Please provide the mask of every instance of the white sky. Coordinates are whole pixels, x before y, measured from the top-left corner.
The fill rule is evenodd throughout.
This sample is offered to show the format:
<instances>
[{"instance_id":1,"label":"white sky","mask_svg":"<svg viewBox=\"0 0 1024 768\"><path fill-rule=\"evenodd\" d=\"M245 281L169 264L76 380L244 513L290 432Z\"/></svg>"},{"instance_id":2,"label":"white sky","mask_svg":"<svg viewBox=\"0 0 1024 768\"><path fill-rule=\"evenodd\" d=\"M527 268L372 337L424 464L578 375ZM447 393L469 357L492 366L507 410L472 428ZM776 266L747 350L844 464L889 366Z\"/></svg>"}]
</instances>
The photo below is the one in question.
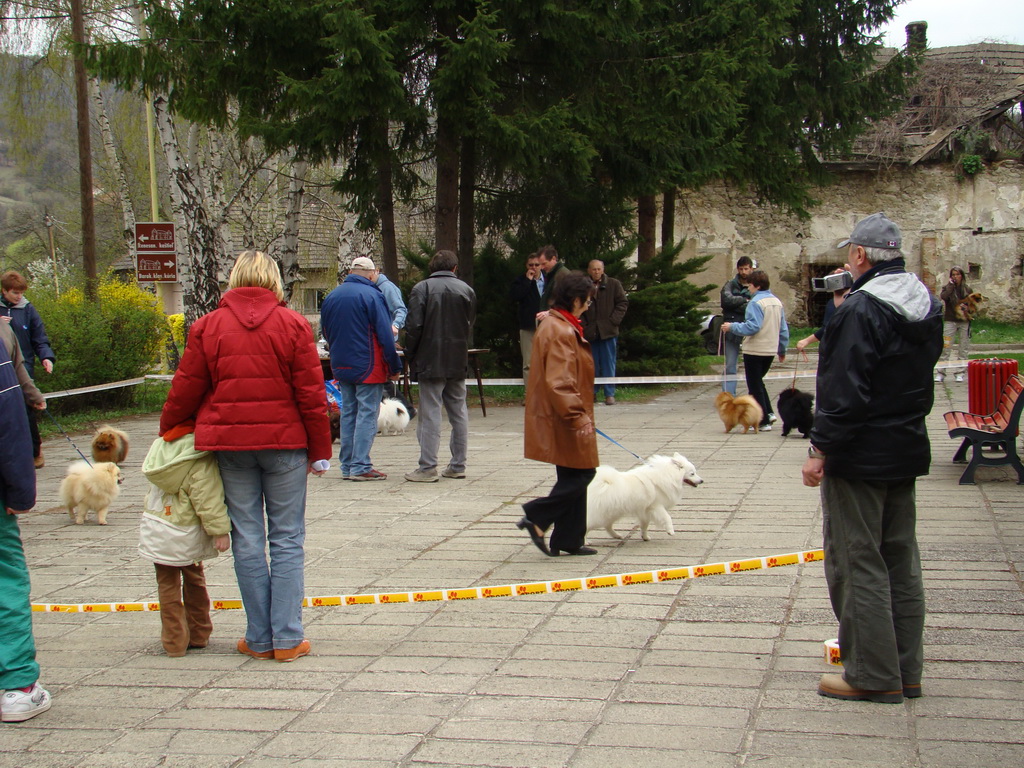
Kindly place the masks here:
<instances>
[{"instance_id":1,"label":"white sky","mask_svg":"<svg viewBox=\"0 0 1024 768\"><path fill-rule=\"evenodd\" d=\"M929 47L942 47L967 44L990 40L1024 45L1024 0L909 0L896 8L896 16L884 30L886 46L903 47L906 39L905 27L908 22L924 20L928 22L927 37Z\"/></svg>"}]
</instances>

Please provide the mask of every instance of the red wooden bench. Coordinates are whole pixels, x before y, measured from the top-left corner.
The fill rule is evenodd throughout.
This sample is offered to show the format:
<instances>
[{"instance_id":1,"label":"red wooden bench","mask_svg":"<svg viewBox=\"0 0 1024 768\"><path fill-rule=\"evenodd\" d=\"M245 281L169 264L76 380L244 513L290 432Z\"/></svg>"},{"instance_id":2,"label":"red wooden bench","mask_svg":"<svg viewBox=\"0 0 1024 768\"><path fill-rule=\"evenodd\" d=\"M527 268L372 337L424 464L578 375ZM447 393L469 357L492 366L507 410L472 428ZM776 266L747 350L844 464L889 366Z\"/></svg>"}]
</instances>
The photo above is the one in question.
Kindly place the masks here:
<instances>
[{"instance_id":1,"label":"red wooden bench","mask_svg":"<svg viewBox=\"0 0 1024 768\"><path fill-rule=\"evenodd\" d=\"M971 458L958 484L974 484L974 475L978 466L1012 466L1017 474L1019 484L1024 484L1024 467L1017 453L1016 443L1021 412L1024 407L1024 398L1020 397L1024 389L1024 376L1012 375L1005 384L995 411L987 416L958 411L946 412L944 416L951 438L963 437L963 441L953 457L953 463L965 463L968 447L973 449Z\"/></svg>"}]
</instances>

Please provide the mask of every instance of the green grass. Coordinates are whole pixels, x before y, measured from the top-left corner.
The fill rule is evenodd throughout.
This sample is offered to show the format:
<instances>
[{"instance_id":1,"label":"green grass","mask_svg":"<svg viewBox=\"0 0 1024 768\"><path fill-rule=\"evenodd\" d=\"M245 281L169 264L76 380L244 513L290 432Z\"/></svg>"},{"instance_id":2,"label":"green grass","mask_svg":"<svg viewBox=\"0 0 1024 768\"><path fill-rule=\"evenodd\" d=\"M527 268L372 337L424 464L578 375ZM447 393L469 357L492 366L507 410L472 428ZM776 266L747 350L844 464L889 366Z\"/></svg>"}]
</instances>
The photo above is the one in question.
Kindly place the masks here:
<instances>
[{"instance_id":1,"label":"green grass","mask_svg":"<svg viewBox=\"0 0 1024 768\"><path fill-rule=\"evenodd\" d=\"M131 402L126 405L76 408L73 402L74 396L51 401L52 414L63 430L69 434L92 432L100 425L128 417L156 413L161 409L169 389L169 382L159 381L148 381L133 388ZM61 434L53 420L43 412L37 415L40 436L44 439Z\"/></svg>"},{"instance_id":2,"label":"green grass","mask_svg":"<svg viewBox=\"0 0 1024 768\"><path fill-rule=\"evenodd\" d=\"M971 325L972 343L979 344L1024 344L1024 325L999 322L983 318L973 320ZM816 328L790 326L790 346L794 346L795 342L811 334Z\"/></svg>"},{"instance_id":3,"label":"green grass","mask_svg":"<svg viewBox=\"0 0 1024 768\"><path fill-rule=\"evenodd\" d=\"M984 318L973 320L971 327L972 343L999 344L1024 344L1024 325L1005 323L995 321Z\"/></svg>"}]
</instances>

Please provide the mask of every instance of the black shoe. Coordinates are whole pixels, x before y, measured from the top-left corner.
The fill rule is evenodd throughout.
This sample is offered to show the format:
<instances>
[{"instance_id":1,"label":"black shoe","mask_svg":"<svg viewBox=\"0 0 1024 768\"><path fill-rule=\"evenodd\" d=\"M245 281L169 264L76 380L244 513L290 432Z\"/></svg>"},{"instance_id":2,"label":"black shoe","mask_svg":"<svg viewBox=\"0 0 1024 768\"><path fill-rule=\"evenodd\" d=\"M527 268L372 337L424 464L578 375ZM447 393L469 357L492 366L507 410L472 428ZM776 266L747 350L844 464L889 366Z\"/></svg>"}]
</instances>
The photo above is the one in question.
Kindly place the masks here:
<instances>
[{"instance_id":1,"label":"black shoe","mask_svg":"<svg viewBox=\"0 0 1024 768\"><path fill-rule=\"evenodd\" d=\"M566 550L552 549L553 556L558 556L561 551L568 555L580 556L589 555L594 555L599 554L597 550L586 546L582 546L574 550Z\"/></svg>"},{"instance_id":2,"label":"black shoe","mask_svg":"<svg viewBox=\"0 0 1024 768\"><path fill-rule=\"evenodd\" d=\"M536 526L524 515L516 524L517 528L527 531L534 545L543 552L546 556L553 556L546 544L542 534L538 534Z\"/></svg>"}]
</instances>

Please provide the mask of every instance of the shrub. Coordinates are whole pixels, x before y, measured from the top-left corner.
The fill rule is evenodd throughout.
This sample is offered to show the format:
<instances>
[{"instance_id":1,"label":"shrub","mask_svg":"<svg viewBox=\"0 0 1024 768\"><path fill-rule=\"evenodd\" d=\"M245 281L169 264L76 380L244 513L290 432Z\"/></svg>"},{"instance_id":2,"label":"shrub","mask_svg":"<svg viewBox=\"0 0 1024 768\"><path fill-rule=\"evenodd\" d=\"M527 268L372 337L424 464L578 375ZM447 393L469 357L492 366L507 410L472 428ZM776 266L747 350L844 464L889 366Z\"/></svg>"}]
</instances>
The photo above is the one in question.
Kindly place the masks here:
<instances>
[{"instance_id":1,"label":"shrub","mask_svg":"<svg viewBox=\"0 0 1024 768\"><path fill-rule=\"evenodd\" d=\"M159 349L167 328L165 317L156 297L134 285L109 281L99 287L99 304L86 301L80 289L67 290L58 297L46 291L33 292L32 300L41 314L57 358L52 375L37 376L37 383L43 391L55 391L89 386L138 377L151 371L158 358ZM130 400L132 387L75 399L90 405Z\"/></svg>"}]
</instances>

